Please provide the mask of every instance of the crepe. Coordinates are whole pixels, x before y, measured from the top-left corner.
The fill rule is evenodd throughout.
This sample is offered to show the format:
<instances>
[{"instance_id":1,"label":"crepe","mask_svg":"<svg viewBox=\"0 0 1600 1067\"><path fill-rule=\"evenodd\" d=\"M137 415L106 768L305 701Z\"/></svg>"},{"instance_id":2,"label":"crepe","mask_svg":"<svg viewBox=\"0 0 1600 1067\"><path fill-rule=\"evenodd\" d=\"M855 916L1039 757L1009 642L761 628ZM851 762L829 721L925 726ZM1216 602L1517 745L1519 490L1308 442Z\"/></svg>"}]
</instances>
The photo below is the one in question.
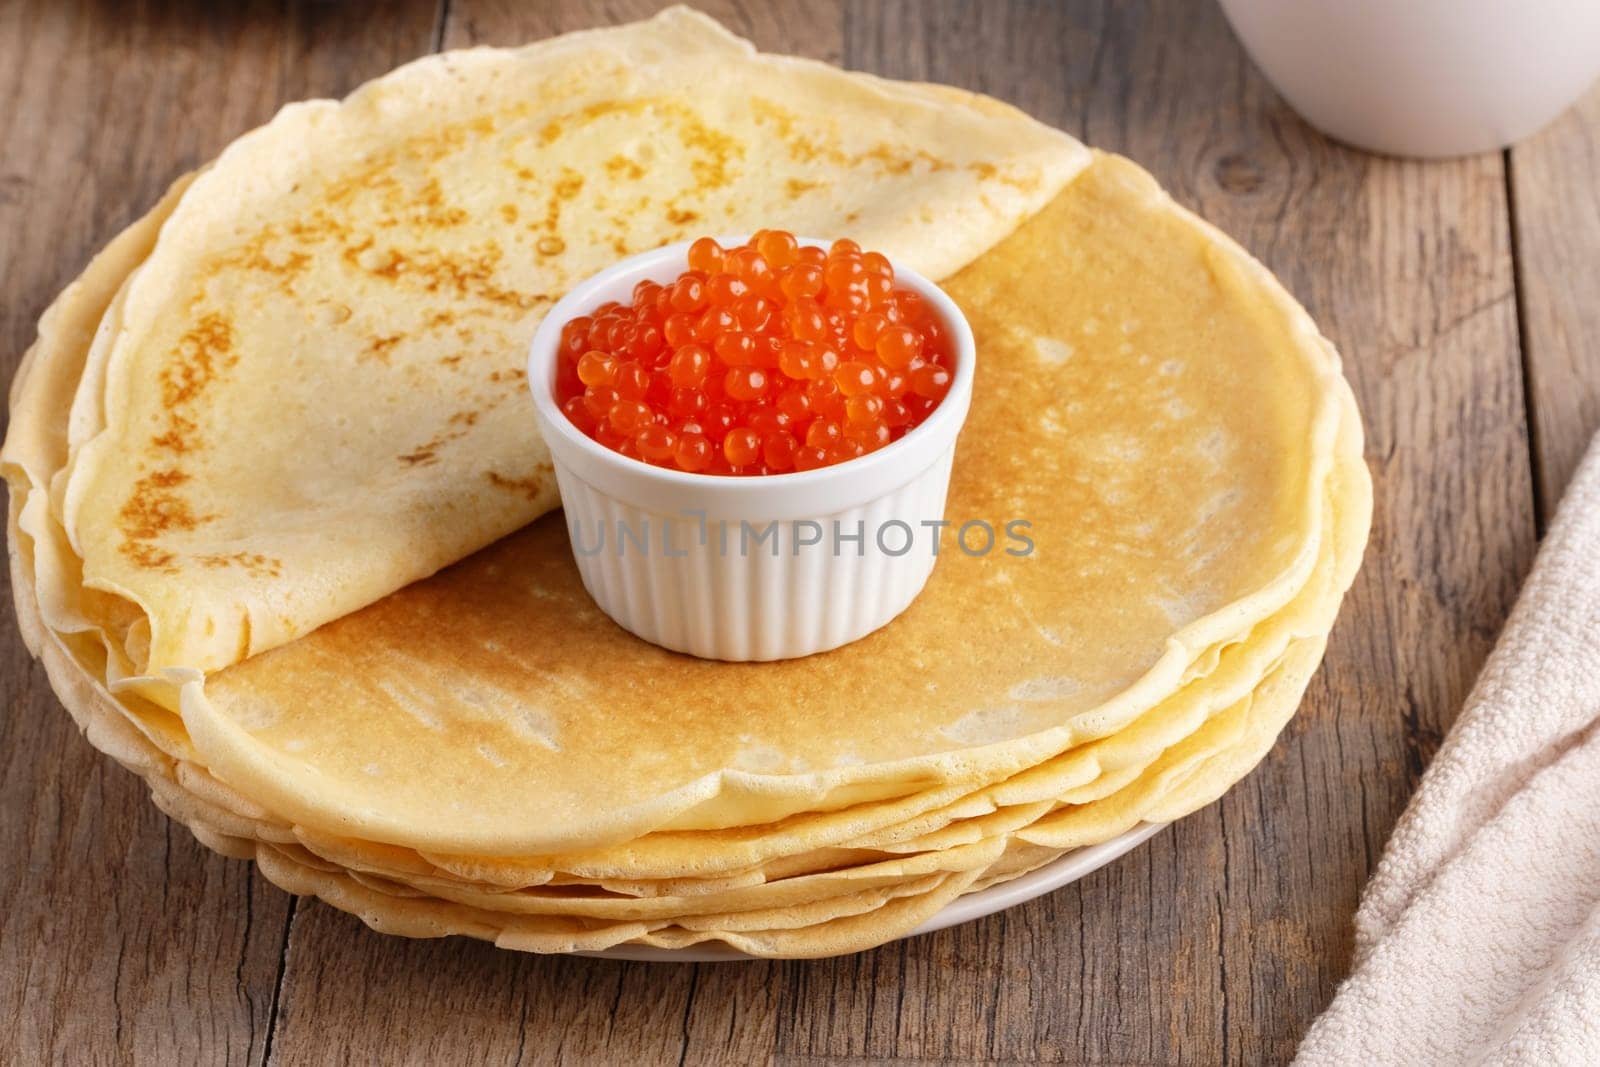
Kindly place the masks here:
<instances>
[{"instance_id":1,"label":"crepe","mask_svg":"<svg viewBox=\"0 0 1600 1067\"><path fill-rule=\"evenodd\" d=\"M439 875L503 888L589 881L617 892L651 892L645 880L668 879L662 892L683 893L702 883L710 890L861 860L870 852L908 852L940 847L951 840L968 840L975 826L992 813L1047 801L1083 806L1137 780L1162 754L1230 705L1247 698L1294 647L1322 640L1359 561L1370 516L1364 503L1367 478L1360 461L1358 429L1352 417L1341 436L1337 463L1329 487L1329 533L1312 579L1290 604L1236 644L1219 652L1215 669L1106 738L1074 748L1008 778L951 800L948 790L929 790L907 798L720 832L671 832L651 834L615 847L518 860L427 854L420 856L334 839L300 827L295 834L310 849L347 865L364 866L403 877Z\"/></svg>"},{"instance_id":2,"label":"crepe","mask_svg":"<svg viewBox=\"0 0 1600 1067\"><path fill-rule=\"evenodd\" d=\"M938 879L914 879L815 902L814 906L728 914L689 915L670 921L639 919L592 925L580 933L521 894L454 893L447 898L413 896L405 886L352 876L336 867L300 863L278 854L262 866L273 880L354 912L374 928L414 936L469 935L532 951L594 951L620 944L681 948L714 940L756 956L811 957L865 949L916 926L961 893L979 890L1037 868L1084 842L1063 846L1056 842L1082 829L1085 810L1068 809L1004 839L1003 851L991 842L972 855L985 861L980 868ZM1105 813L1120 822L1127 812L1141 808L1158 814L1161 822L1179 818L1210 802L1260 759L1296 706L1323 650L1319 639L1297 647L1251 696L1164 756L1155 770L1096 807L1094 819ZM638 907L638 902L615 902L622 908ZM816 921L796 925L797 915Z\"/></svg>"},{"instance_id":3,"label":"crepe","mask_svg":"<svg viewBox=\"0 0 1600 1067\"><path fill-rule=\"evenodd\" d=\"M915 852L971 841L991 814L999 812L1011 830L1023 809L1042 801L1085 806L1143 776L1148 766L1230 704L1253 693L1259 678L1275 670L1292 648L1321 641L1358 562L1369 518L1357 428L1350 414L1342 434L1329 497L1348 506L1328 509L1331 528L1313 578L1289 606L1218 656L1218 668L1108 738L1076 748L1010 778L941 806L948 794L935 790L915 801L873 805L731 832L654 834L613 849L520 861L414 854L404 850L329 838L299 827L292 835L314 852L342 864L421 885L447 880L498 888L589 883L610 891L654 895L706 893L872 859L871 853ZM188 781L228 805L216 783ZM1093 841L1113 835L1116 829L1095 828Z\"/></svg>"},{"instance_id":4,"label":"crepe","mask_svg":"<svg viewBox=\"0 0 1600 1067\"><path fill-rule=\"evenodd\" d=\"M528 342L545 309L572 284L624 255L693 234L739 232L775 224L804 233L852 233L908 265L941 277L971 260L1044 204L1089 160L1083 146L1005 106L784 57L763 56L704 16L679 8L630 26L562 37L517 50L477 49L425 58L364 86L343 102L298 103L235 142L186 192L91 354L73 410L71 455L51 502L67 541L41 540L42 550L81 559L81 579L40 592L52 628L94 631L106 644L114 683L217 670L338 619L520 527L558 502L547 454L536 434L522 369ZM171 689L150 681L140 691L175 710ZM48 431L22 416L10 435L20 441Z\"/></svg>"},{"instance_id":5,"label":"crepe","mask_svg":"<svg viewBox=\"0 0 1600 1067\"><path fill-rule=\"evenodd\" d=\"M1073 745L1110 734L1177 688L1214 646L1235 642L1302 589L1318 556L1323 490L1348 392L1323 343L1269 275L1173 204L1132 163L1103 156L1063 194L948 286L982 338L978 380L946 511L952 521L1028 519L1036 549L1027 557L946 552L922 596L894 625L834 653L786 663L729 666L675 655L639 642L604 619L581 588L559 525L536 524L460 564L295 642L185 687L181 714L202 760L217 776L295 822L333 834L472 856L540 854L598 847L656 830L737 826L1015 773Z\"/></svg>"},{"instance_id":6,"label":"crepe","mask_svg":"<svg viewBox=\"0 0 1600 1067\"><path fill-rule=\"evenodd\" d=\"M256 858L269 878L292 891L313 894L357 914L376 929L416 936L463 934L494 940L503 946L538 951L596 950L623 943L675 948L716 939L759 955L808 956L868 947L928 916L953 895L1020 874L1059 855L1061 850L1029 845L1027 832L956 856L929 857L935 869L975 865L975 870L950 874L959 887L937 874L910 877L837 895L795 894L793 901L739 912L671 911L673 918L625 915L638 905L608 900L586 917L581 907L562 912L531 904L524 894L420 893L410 886L349 871L301 850L219 837L200 830L201 839L226 854ZM1269 674L1258 693L1224 715L1203 735L1206 742L1224 741L1237 747L1212 753L1216 760L1254 763L1261 753L1260 740L1274 735L1300 698L1301 687L1321 648L1316 641L1297 661ZM1131 804L1153 802L1176 817L1213 798L1197 789L1201 746L1189 740L1164 759L1159 772L1119 793L1105 810L1125 811ZM645 904L645 912L661 911L659 900Z\"/></svg>"}]
</instances>

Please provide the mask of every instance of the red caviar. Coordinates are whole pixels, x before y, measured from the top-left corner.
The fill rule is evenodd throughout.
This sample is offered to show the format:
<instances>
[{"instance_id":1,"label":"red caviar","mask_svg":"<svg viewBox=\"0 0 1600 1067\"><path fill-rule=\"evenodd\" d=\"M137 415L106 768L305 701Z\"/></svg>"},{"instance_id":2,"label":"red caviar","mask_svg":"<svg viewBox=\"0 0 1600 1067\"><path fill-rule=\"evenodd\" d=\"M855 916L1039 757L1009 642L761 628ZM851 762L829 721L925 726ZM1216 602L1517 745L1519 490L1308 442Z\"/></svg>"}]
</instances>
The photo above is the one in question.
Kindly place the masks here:
<instances>
[{"instance_id":1,"label":"red caviar","mask_svg":"<svg viewBox=\"0 0 1600 1067\"><path fill-rule=\"evenodd\" d=\"M862 456L900 438L926 418L950 389L953 363L947 330L918 294L897 288L889 260L848 240L835 241L829 249L801 245L790 232L763 229L738 248L724 249L705 236L688 248L688 269L671 283L639 282L630 304L610 302L563 326L556 372L556 400L578 429L615 451L655 465L711 474L757 475L809 470Z\"/></svg>"}]
</instances>

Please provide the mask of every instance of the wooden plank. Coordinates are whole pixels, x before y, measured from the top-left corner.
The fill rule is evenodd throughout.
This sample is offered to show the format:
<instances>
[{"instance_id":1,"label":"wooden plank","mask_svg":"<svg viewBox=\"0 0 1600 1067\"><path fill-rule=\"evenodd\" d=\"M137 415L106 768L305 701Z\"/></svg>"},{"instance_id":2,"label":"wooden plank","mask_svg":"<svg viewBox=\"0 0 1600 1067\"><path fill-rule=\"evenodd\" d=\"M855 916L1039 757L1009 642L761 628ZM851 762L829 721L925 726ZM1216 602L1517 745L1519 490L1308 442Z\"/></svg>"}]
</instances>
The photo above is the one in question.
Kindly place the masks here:
<instances>
[{"instance_id":1,"label":"wooden plank","mask_svg":"<svg viewBox=\"0 0 1600 1067\"><path fill-rule=\"evenodd\" d=\"M849 960L801 966L779 1050L784 1054L926 1060L983 1058L1099 1062L1249 1062L1285 1059L1347 966L1351 912L1384 839L1476 672L1530 558L1533 530L1502 174L1496 157L1433 166L1379 160L1329 144L1293 116L1247 62L1213 6L1171 2L1140 5L859 3L847 11L846 63L895 76L946 80L1009 99L1101 147L1124 152L1151 168L1176 197L1227 229L1285 279L1344 351L1367 418L1379 511L1366 565L1303 712L1266 764L1225 799L1094 878L985 923Z\"/></svg>"},{"instance_id":2,"label":"wooden plank","mask_svg":"<svg viewBox=\"0 0 1600 1067\"><path fill-rule=\"evenodd\" d=\"M1591 438L1600 430L1600 301L1595 300L1595 272L1600 263L1600 90L1599 86L1547 130L1508 152L1515 219L1516 254L1530 407L1541 510L1548 520Z\"/></svg>"},{"instance_id":3,"label":"wooden plank","mask_svg":"<svg viewBox=\"0 0 1600 1067\"><path fill-rule=\"evenodd\" d=\"M153 808L141 783L96 753L78 736L9 623L0 639L0 810L0 1062L262 1062L291 902L246 865L211 854ZM100 245L152 203L172 178L216 153L229 139L269 117L286 97L344 92L362 77L386 68L433 41L433 0L407 11L357 12L316 4L148 5L128 11L98 3L33 0L0 6L0 133L8 149L0 166L0 256L0 356L6 378L33 337L36 316Z\"/></svg>"},{"instance_id":4,"label":"wooden plank","mask_svg":"<svg viewBox=\"0 0 1600 1067\"><path fill-rule=\"evenodd\" d=\"M0 1030L0 1063L103 1062L141 1058L151 1062L262 1061L290 900L242 864L213 855L153 807L143 783L93 751L77 733L19 642L8 633L0 666L0 694L9 712L0 728L0 806L6 813L0 828L0 1008L8 1022Z\"/></svg>"},{"instance_id":5,"label":"wooden plank","mask_svg":"<svg viewBox=\"0 0 1600 1067\"><path fill-rule=\"evenodd\" d=\"M755 1064L769 1058L776 987L773 964L676 966L519 954L463 939L420 941L377 935L352 917L317 903L302 903L294 924L273 1063L287 1065L326 1063L332 1048L347 1062L396 1064L721 1063Z\"/></svg>"},{"instance_id":6,"label":"wooden plank","mask_svg":"<svg viewBox=\"0 0 1600 1067\"><path fill-rule=\"evenodd\" d=\"M482 44L510 46L558 34L643 19L673 5L673 0L610 0L602 6L577 0L554 0L540 4L528 4L519 0L451 0L443 37L446 49ZM842 53L842 0L789 0L779 3L756 0L698 0L692 6L722 23L734 32L753 41L760 49L810 57L838 63Z\"/></svg>"},{"instance_id":7,"label":"wooden plank","mask_svg":"<svg viewBox=\"0 0 1600 1067\"><path fill-rule=\"evenodd\" d=\"M1366 875L1491 645L1532 555L1533 528L1505 202L1497 157L1426 165L1379 159L1330 144L1301 123L1263 83L1212 16L1201 25L1125 28L1115 36L1136 43L1130 55L1107 54L1108 70L1163 71L1163 87L1109 86L1096 98L1125 101L1088 128L1091 141L1123 149L1150 166L1177 197L1233 234L1279 275L1343 352L1364 413L1377 503L1372 542L1317 681L1286 739L1260 771L1202 817L1217 828L1222 854L1216 880L1222 998L1217 1006L1227 1060L1284 1058L1331 993L1348 960L1351 915Z\"/></svg>"},{"instance_id":8,"label":"wooden plank","mask_svg":"<svg viewBox=\"0 0 1600 1067\"><path fill-rule=\"evenodd\" d=\"M1212 8L1167 6L1152 23L1114 7L1109 38L1130 45L1104 54L1100 69L1120 73L1092 92L1087 139L1125 152L1149 166L1176 197L1232 234L1280 276L1342 351L1365 418L1377 506L1367 559L1304 708L1264 767L1200 818L1216 831L1204 878L1214 884L1221 995L1215 1006L1225 1060L1284 1059L1348 966L1351 913L1384 841L1477 673L1530 562L1534 531L1502 170L1497 156L1433 165L1380 159L1328 143L1293 115L1234 46Z\"/></svg>"}]
</instances>

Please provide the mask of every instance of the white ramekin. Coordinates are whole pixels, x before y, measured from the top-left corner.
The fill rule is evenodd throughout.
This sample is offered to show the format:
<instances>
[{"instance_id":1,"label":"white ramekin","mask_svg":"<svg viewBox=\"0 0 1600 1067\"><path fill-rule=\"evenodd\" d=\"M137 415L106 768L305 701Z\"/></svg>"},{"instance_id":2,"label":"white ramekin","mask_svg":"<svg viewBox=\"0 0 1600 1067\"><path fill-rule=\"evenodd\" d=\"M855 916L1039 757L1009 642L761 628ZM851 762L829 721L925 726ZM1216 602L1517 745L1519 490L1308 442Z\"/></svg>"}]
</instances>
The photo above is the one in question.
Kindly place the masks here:
<instances>
[{"instance_id":1,"label":"white ramekin","mask_svg":"<svg viewBox=\"0 0 1600 1067\"><path fill-rule=\"evenodd\" d=\"M626 304L639 280L669 281L686 269L688 241L631 257L579 284L552 308L533 338L527 368L539 429L551 452L574 554L585 587L606 615L637 636L668 649L723 661L762 661L797 657L836 648L882 627L904 610L921 591L935 563L949 477L955 442L969 408L976 352L969 324L951 299L923 276L894 264L897 286L917 292L948 328L954 356L950 389L940 404L905 437L859 459L810 471L766 476L714 476L663 469L620 455L582 433L560 410L553 391L561 328L612 299ZM738 236L718 239L728 248L747 240Z\"/></svg>"}]
</instances>

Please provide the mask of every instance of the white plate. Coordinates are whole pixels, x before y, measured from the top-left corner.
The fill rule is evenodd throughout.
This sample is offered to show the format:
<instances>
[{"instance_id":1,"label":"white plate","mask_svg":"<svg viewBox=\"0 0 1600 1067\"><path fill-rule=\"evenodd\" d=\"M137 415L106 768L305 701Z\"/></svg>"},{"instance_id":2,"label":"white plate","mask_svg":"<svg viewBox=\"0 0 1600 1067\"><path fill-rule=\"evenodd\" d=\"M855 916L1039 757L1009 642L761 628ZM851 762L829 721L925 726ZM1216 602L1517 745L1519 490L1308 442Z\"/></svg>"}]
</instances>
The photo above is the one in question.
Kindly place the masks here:
<instances>
[{"instance_id":1,"label":"white plate","mask_svg":"<svg viewBox=\"0 0 1600 1067\"><path fill-rule=\"evenodd\" d=\"M1167 824L1147 823L1103 843L1073 851L1044 866L1017 878L956 899L923 924L904 936L915 937L981 918L1023 903L1067 885L1108 864L1150 838ZM755 958L721 943L709 942L683 949L672 949L641 945L620 945L604 950L575 953L582 956L629 961L690 963L750 960Z\"/></svg>"}]
</instances>

